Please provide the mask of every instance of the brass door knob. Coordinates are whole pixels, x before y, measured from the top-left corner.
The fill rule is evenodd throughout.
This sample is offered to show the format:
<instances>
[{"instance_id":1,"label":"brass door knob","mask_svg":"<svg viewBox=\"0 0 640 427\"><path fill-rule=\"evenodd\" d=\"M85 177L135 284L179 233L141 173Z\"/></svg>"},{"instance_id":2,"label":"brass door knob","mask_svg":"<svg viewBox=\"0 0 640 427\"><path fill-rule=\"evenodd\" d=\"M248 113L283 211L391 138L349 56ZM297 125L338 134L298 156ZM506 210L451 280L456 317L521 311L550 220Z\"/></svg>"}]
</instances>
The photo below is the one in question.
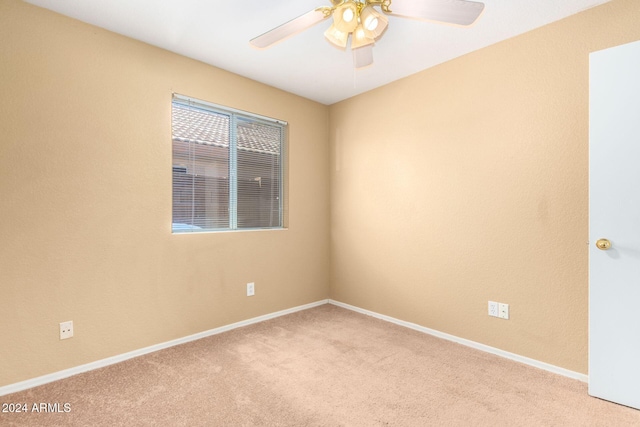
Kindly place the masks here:
<instances>
[{"instance_id":1,"label":"brass door knob","mask_svg":"<svg viewBox=\"0 0 640 427\"><path fill-rule=\"evenodd\" d=\"M611 242L607 239L598 239L596 242L596 247L601 250L607 250L611 248Z\"/></svg>"}]
</instances>

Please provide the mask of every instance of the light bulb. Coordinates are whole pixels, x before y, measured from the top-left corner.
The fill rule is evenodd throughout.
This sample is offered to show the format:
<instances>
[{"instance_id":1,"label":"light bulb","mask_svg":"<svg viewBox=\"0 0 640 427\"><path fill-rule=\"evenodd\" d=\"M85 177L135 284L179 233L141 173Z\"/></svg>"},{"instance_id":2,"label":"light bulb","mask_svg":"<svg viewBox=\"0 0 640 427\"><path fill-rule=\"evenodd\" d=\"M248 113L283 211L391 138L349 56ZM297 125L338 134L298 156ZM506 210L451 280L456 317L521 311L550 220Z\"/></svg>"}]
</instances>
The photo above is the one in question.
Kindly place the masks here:
<instances>
[{"instance_id":1,"label":"light bulb","mask_svg":"<svg viewBox=\"0 0 640 427\"><path fill-rule=\"evenodd\" d=\"M344 10L342 17L345 22L347 22L347 23L352 21L354 17L354 13L353 13L352 9L348 8Z\"/></svg>"},{"instance_id":2,"label":"light bulb","mask_svg":"<svg viewBox=\"0 0 640 427\"><path fill-rule=\"evenodd\" d=\"M378 25L378 18L371 15L369 16L368 16L364 23L365 28L370 31L371 31L375 30Z\"/></svg>"},{"instance_id":3,"label":"light bulb","mask_svg":"<svg viewBox=\"0 0 640 427\"><path fill-rule=\"evenodd\" d=\"M351 44L351 49L356 49L360 47L374 43L374 39L367 36L363 26L359 24L353 33Z\"/></svg>"}]
</instances>

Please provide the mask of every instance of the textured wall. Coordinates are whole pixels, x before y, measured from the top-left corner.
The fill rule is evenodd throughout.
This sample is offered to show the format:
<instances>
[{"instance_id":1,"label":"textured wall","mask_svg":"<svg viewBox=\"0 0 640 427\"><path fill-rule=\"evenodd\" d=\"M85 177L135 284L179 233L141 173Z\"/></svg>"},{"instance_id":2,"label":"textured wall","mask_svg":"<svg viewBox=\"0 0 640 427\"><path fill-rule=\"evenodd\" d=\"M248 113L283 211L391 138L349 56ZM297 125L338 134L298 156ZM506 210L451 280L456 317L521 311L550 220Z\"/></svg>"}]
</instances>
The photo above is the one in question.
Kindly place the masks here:
<instances>
[{"instance_id":1,"label":"textured wall","mask_svg":"<svg viewBox=\"0 0 640 427\"><path fill-rule=\"evenodd\" d=\"M618 0L457 59L330 107L331 173L331 295L334 299L583 373L587 372L588 222L588 58L589 52L640 39L640 3L636 0ZM510 303L511 319L507 321L487 316L487 300Z\"/></svg>"},{"instance_id":2,"label":"textured wall","mask_svg":"<svg viewBox=\"0 0 640 427\"><path fill-rule=\"evenodd\" d=\"M327 298L329 266L328 112L327 107L185 58L15 0L0 1L0 197L0 386L5 385L271 312ZM289 176L290 180L289 230L272 231L182 235L171 235L171 153L170 104L172 91L290 122ZM62 342L58 338L58 322L74 320L76 337ZM256 297L245 297L245 283L256 282Z\"/></svg>"},{"instance_id":3,"label":"textured wall","mask_svg":"<svg viewBox=\"0 0 640 427\"><path fill-rule=\"evenodd\" d=\"M458 59L330 107L323 106L237 76L14 0L1 0L0 5L0 197L0 386L326 297L330 263L332 298L574 370L586 373L587 311L587 246L588 52L640 39L638 0L618 0ZM290 213L288 230L172 236L170 232L171 200L170 93L175 92L290 121ZM511 303L512 320L506 321L486 317L488 299ZM75 338L58 341L58 322L75 320ZM246 299L243 284L256 281L257 296Z\"/></svg>"}]
</instances>

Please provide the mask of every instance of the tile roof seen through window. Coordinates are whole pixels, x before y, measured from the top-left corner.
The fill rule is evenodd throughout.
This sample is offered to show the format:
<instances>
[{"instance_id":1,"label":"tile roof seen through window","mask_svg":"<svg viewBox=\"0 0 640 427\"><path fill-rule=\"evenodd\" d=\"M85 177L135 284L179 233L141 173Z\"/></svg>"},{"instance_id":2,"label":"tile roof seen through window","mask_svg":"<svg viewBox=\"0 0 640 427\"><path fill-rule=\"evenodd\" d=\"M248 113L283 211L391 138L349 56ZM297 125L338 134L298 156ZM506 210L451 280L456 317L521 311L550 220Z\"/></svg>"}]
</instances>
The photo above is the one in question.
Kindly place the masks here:
<instances>
[{"instance_id":1,"label":"tile roof seen through window","mask_svg":"<svg viewBox=\"0 0 640 427\"><path fill-rule=\"evenodd\" d=\"M230 121L228 116L177 103L172 103L172 136L174 140L223 147L229 147L229 137ZM238 119L237 139L238 149L248 151L280 155L280 127L259 123L253 123Z\"/></svg>"}]
</instances>

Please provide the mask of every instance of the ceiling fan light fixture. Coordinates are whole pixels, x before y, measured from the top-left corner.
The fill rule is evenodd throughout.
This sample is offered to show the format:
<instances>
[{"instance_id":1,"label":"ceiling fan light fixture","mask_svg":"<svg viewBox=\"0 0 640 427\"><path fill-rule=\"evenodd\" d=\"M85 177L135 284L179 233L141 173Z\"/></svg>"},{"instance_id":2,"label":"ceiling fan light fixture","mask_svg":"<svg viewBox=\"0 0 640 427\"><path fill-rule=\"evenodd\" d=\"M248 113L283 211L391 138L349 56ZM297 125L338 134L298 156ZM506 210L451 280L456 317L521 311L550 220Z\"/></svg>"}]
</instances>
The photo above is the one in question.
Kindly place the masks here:
<instances>
[{"instance_id":1,"label":"ceiling fan light fixture","mask_svg":"<svg viewBox=\"0 0 640 427\"><path fill-rule=\"evenodd\" d=\"M352 49L355 49L374 43L374 39L367 36L367 35L362 24L359 24L356 28L352 35L351 46Z\"/></svg>"},{"instance_id":2,"label":"ceiling fan light fixture","mask_svg":"<svg viewBox=\"0 0 640 427\"><path fill-rule=\"evenodd\" d=\"M340 31L335 24L332 24L330 28L326 30L324 34L327 40L335 46L343 49L346 48L347 43L349 34L345 32Z\"/></svg>"},{"instance_id":3,"label":"ceiling fan light fixture","mask_svg":"<svg viewBox=\"0 0 640 427\"><path fill-rule=\"evenodd\" d=\"M364 30L367 37L374 39L378 38L382 34L386 28L388 24L388 19L383 15L379 13L371 6L367 6L361 11L360 18Z\"/></svg>"},{"instance_id":4,"label":"ceiling fan light fixture","mask_svg":"<svg viewBox=\"0 0 640 427\"><path fill-rule=\"evenodd\" d=\"M333 20L332 25L324 33L327 40L336 47L345 50L350 38L355 68L365 67L373 63L372 50L376 40L380 38L388 26L388 15L421 20L432 21L461 26L469 26L475 23L486 7L483 2L475 0L330 0L332 6L320 6L275 28L249 41L253 46L262 49L269 47L297 33L325 20Z\"/></svg>"}]
</instances>

